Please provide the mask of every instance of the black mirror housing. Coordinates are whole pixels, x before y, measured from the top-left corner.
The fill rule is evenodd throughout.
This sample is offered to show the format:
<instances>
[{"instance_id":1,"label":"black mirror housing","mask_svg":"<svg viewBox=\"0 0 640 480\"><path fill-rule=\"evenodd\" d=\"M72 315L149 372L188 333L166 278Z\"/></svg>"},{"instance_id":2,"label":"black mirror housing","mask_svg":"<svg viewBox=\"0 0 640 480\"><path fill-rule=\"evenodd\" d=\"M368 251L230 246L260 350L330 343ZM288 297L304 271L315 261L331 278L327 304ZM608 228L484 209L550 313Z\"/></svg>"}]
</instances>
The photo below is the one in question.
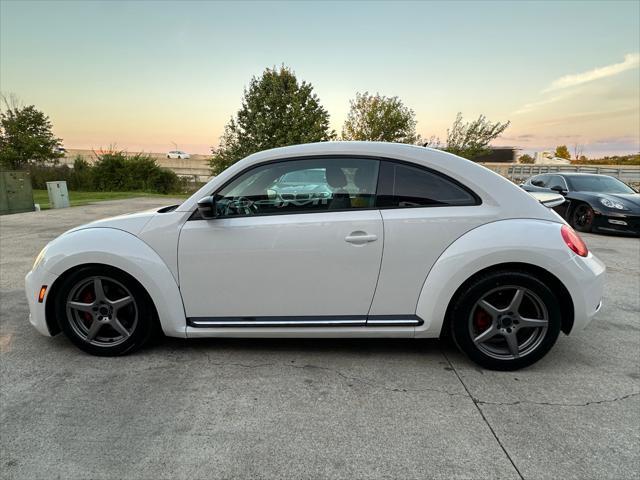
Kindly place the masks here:
<instances>
[{"instance_id":1,"label":"black mirror housing","mask_svg":"<svg viewBox=\"0 0 640 480\"><path fill-rule=\"evenodd\" d=\"M550 188L553 192L554 191L563 195L566 195L567 191L563 187L559 186L555 185L557 186L553 186Z\"/></svg>"},{"instance_id":2,"label":"black mirror housing","mask_svg":"<svg viewBox=\"0 0 640 480\"><path fill-rule=\"evenodd\" d=\"M216 204L214 196L210 195L199 200L198 203L198 211L202 219L212 219L217 217Z\"/></svg>"}]
</instances>

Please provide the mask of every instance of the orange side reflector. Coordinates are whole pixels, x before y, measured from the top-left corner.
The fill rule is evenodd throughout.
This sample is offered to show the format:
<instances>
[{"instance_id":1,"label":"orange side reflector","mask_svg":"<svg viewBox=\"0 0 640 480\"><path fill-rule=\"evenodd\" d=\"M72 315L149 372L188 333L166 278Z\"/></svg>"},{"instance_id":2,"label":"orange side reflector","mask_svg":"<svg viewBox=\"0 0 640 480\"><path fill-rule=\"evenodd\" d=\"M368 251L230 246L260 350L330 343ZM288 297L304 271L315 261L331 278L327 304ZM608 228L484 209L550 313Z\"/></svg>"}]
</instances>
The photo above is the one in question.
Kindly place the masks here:
<instances>
[{"instance_id":1,"label":"orange side reflector","mask_svg":"<svg viewBox=\"0 0 640 480\"><path fill-rule=\"evenodd\" d=\"M43 302L47 288L47 286L45 285L43 285L40 290L38 297L38 302L41 303Z\"/></svg>"}]
</instances>

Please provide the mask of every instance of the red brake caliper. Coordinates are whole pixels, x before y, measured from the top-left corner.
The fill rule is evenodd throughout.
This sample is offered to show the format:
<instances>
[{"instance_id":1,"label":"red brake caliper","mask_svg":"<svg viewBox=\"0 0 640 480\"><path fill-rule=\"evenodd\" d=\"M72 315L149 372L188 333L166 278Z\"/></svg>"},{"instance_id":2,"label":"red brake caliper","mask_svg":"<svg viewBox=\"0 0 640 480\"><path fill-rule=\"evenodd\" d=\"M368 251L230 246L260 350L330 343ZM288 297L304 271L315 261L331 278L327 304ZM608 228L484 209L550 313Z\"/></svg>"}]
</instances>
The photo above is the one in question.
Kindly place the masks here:
<instances>
[{"instance_id":1,"label":"red brake caliper","mask_svg":"<svg viewBox=\"0 0 640 480\"><path fill-rule=\"evenodd\" d=\"M81 295L81 301L84 303L91 303L95 300L95 295L91 292L89 288L86 288L82 294ZM91 313L87 312L82 312L82 315L85 321L90 322L92 321L92 317Z\"/></svg>"},{"instance_id":2,"label":"red brake caliper","mask_svg":"<svg viewBox=\"0 0 640 480\"><path fill-rule=\"evenodd\" d=\"M478 331L478 332L482 332L487 329L490 325L492 320L491 316L482 309L477 307L474 317L474 325Z\"/></svg>"}]
</instances>

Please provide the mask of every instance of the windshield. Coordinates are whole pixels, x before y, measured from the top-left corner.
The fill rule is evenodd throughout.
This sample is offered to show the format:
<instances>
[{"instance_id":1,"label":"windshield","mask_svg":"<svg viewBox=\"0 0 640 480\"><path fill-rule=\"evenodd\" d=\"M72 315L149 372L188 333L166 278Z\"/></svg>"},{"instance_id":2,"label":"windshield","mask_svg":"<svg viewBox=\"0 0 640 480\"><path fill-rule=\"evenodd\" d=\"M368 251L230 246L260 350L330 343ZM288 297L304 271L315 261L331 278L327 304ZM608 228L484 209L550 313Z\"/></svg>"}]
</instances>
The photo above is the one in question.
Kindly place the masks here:
<instances>
[{"instance_id":1,"label":"windshield","mask_svg":"<svg viewBox=\"0 0 640 480\"><path fill-rule=\"evenodd\" d=\"M634 190L622 182L612 177L601 175L587 175L583 176L575 176L567 177L574 191L596 192L605 193L612 193L629 194L636 193Z\"/></svg>"}]
</instances>

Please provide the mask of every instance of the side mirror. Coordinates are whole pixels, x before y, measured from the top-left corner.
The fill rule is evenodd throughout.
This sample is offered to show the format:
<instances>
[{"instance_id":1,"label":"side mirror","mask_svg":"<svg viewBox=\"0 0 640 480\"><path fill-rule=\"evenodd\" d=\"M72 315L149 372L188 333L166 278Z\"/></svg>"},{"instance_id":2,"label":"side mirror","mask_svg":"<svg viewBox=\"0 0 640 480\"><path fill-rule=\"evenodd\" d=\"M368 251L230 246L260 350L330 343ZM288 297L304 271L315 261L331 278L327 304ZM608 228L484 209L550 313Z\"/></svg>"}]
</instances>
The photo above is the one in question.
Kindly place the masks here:
<instances>
[{"instance_id":1,"label":"side mirror","mask_svg":"<svg viewBox=\"0 0 640 480\"><path fill-rule=\"evenodd\" d=\"M198 200L198 211L201 217L206 220L215 218L217 217L215 197L211 195Z\"/></svg>"},{"instance_id":2,"label":"side mirror","mask_svg":"<svg viewBox=\"0 0 640 480\"><path fill-rule=\"evenodd\" d=\"M568 193L564 188L558 185L555 185L550 188L550 189L562 195L566 195L566 193Z\"/></svg>"},{"instance_id":3,"label":"side mirror","mask_svg":"<svg viewBox=\"0 0 640 480\"><path fill-rule=\"evenodd\" d=\"M544 183L542 181L538 180L534 180L530 182L532 183L531 184L537 187L543 187L544 185Z\"/></svg>"}]
</instances>

